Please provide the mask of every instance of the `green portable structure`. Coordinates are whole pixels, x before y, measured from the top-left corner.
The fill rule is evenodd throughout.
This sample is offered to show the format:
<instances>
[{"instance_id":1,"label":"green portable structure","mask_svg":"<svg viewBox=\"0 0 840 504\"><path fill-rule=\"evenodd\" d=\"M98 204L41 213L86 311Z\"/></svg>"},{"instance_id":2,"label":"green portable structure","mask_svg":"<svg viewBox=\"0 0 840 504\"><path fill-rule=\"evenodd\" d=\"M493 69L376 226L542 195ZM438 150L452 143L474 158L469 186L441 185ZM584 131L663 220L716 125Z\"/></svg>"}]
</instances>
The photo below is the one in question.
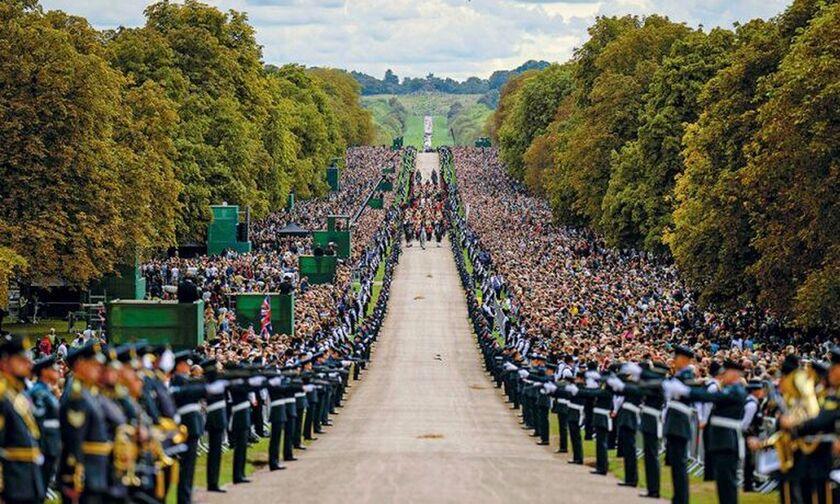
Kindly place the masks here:
<instances>
[{"instance_id":1,"label":"green portable structure","mask_svg":"<svg viewBox=\"0 0 840 504\"><path fill-rule=\"evenodd\" d=\"M224 204L210 206L213 214L213 219L208 226L207 239L207 251L208 255L217 255L228 249L242 253L251 251L251 245L250 241L238 241L237 228L239 224L239 207L235 205L228 205Z\"/></svg>"},{"instance_id":2,"label":"green portable structure","mask_svg":"<svg viewBox=\"0 0 840 504\"><path fill-rule=\"evenodd\" d=\"M331 241L336 244L338 257L345 259L350 257L351 251L351 236L349 223L350 219L348 216L340 215L329 215L327 218L327 230L313 231L312 234L314 245L325 249ZM343 222L343 226L339 230L338 223Z\"/></svg>"},{"instance_id":3,"label":"green portable structure","mask_svg":"<svg viewBox=\"0 0 840 504\"><path fill-rule=\"evenodd\" d=\"M337 265L337 256L302 256L299 256L299 271L301 278L306 277L310 284L317 284L330 283L334 281Z\"/></svg>"},{"instance_id":4,"label":"green portable structure","mask_svg":"<svg viewBox=\"0 0 840 504\"><path fill-rule=\"evenodd\" d=\"M113 345L143 340L153 344L166 344L178 349L189 349L194 348L204 342L204 301L192 303L180 303L173 301L153 301L117 300L106 303L107 316L107 330L110 341Z\"/></svg>"},{"instance_id":5,"label":"green portable structure","mask_svg":"<svg viewBox=\"0 0 840 504\"><path fill-rule=\"evenodd\" d=\"M242 328L252 325L257 333L261 331L262 307L264 299L268 295L271 308L271 319L272 329L274 334L294 335L294 316L295 298L294 293L282 294L276 293L244 293L235 295L235 309L238 323Z\"/></svg>"},{"instance_id":6,"label":"green portable structure","mask_svg":"<svg viewBox=\"0 0 840 504\"><path fill-rule=\"evenodd\" d=\"M382 195L381 194L377 196L379 197L371 197L368 201L368 206L371 208L376 209L380 209L384 208L384 203Z\"/></svg>"},{"instance_id":7,"label":"green portable structure","mask_svg":"<svg viewBox=\"0 0 840 504\"><path fill-rule=\"evenodd\" d=\"M291 212L294 210L295 204L295 196L294 192L290 192L287 199L286 210L287 212Z\"/></svg>"},{"instance_id":8,"label":"green portable structure","mask_svg":"<svg viewBox=\"0 0 840 504\"><path fill-rule=\"evenodd\" d=\"M394 137L392 141L392 150L397 150L403 147L404 140L402 136L398 136L400 137Z\"/></svg>"},{"instance_id":9,"label":"green portable structure","mask_svg":"<svg viewBox=\"0 0 840 504\"><path fill-rule=\"evenodd\" d=\"M475 147L480 148L487 148L491 147L491 142L490 138L486 137L481 137L475 141Z\"/></svg>"},{"instance_id":10,"label":"green portable structure","mask_svg":"<svg viewBox=\"0 0 840 504\"><path fill-rule=\"evenodd\" d=\"M91 286L90 291L93 294L100 294L104 296L106 301L117 299L130 300L141 300L145 298L146 290L146 280L141 274L139 264L139 260L135 259L134 264L124 264L118 265L114 273L106 275L102 279Z\"/></svg>"},{"instance_id":11,"label":"green portable structure","mask_svg":"<svg viewBox=\"0 0 840 504\"><path fill-rule=\"evenodd\" d=\"M328 184L332 192L336 192L340 190L340 185L339 180L340 176L340 172L337 166L334 164L327 168L326 176Z\"/></svg>"},{"instance_id":12,"label":"green portable structure","mask_svg":"<svg viewBox=\"0 0 840 504\"><path fill-rule=\"evenodd\" d=\"M383 177L380 182L378 187L378 191L389 192L393 190L393 183L391 179L387 177Z\"/></svg>"}]
</instances>

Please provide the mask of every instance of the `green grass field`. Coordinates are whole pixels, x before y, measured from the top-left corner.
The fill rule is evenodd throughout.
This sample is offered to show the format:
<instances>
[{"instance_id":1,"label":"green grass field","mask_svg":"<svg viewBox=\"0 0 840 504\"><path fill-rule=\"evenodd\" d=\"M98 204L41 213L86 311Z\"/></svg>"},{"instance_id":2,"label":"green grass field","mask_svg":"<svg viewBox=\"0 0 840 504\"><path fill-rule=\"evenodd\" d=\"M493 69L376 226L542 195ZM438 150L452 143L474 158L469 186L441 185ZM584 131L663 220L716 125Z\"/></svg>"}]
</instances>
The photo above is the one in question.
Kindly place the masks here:
<instances>
[{"instance_id":1,"label":"green grass field","mask_svg":"<svg viewBox=\"0 0 840 504\"><path fill-rule=\"evenodd\" d=\"M424 133L424 116L410 116L407 120L406 129L404 136L404 141L405 145L411 145L419 149L423 149ZM433 126L432 147L439 147L445 145L451 145L452 141L447 128L446 118L442 116L433 116Z\"/></svg>"},{"instance_id":2,"label":"green grass field","mask_svg":"<svg viewBox=\"0 0 840 504\"><path fill-rule=\"evenodd\" d=\"M362 100L363 106L371 112L377 132L376 142L380 144L390 144L392 137L403 135L406 145L423 148L423 116L430 115L434 116L433 146L451 145L453 140L449 133L450 129L455 130L455 144L471 145L481 134L487 117L493 111L477 101L483 95L462 95L439 93L417 93L406 95L378 95L364 96ZM460 112L448 118L454 104L460 104ZM399 105L391 104L393 98Z\"/></svg>"}]
</instances>

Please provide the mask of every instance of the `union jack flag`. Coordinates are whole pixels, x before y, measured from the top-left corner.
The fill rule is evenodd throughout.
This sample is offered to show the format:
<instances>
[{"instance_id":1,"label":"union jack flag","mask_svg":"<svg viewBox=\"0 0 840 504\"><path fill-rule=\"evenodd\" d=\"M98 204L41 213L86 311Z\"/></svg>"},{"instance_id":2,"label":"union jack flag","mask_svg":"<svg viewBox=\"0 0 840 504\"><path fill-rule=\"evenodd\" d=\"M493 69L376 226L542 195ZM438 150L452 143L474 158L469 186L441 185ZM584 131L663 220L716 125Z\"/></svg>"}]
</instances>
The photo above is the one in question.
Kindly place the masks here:
<instances>
[{"instance_id":1,"label":"union jack flag","mask_svg":"<svg viewBox=\"0 0 840 504\"><path fill-rule=\"evenodd\" d=\"M270 296L266 295L262 304L260 312L261 316L261 329L260 336L266 338L270 337L272 332L271 317L271 311Z\"/></svg>"}]
</instances>

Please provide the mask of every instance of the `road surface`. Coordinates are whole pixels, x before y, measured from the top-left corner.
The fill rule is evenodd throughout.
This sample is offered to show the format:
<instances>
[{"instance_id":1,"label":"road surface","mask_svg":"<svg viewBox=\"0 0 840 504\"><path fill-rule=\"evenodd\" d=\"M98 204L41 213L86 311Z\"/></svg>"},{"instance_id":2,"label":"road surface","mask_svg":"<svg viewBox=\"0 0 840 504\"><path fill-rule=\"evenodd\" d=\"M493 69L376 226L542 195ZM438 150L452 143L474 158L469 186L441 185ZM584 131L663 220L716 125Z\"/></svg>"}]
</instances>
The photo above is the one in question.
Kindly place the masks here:
<instances>
[{"instance_id":1,"label":"road surface","mask_svg":"<svg viewBox=\"0 0 840 504\"><path fill-rule=\"evenodd\" d=\"M394 278L388 314L368 372L353 387L350 398L327 432L284 471L256 473L251 484L228 486L229 494L201 494L200 500L213 503L265 503L284 502L325 504L329 502L376 503L502 503L523 502L606 503L651 502L638 497L638 490L618 487L616 478L589 475L590 468L567 465L565 456L555 455L552 448L538 446L518 424L515 412L510 410L481 367L479 352L469 329L465 300L448 243L438 248L432 241L424 252L416 241L413 247L405 248ZM437 154L419 154L418 165L426 181L437 164Z\"/></svg>"}]
</instances>

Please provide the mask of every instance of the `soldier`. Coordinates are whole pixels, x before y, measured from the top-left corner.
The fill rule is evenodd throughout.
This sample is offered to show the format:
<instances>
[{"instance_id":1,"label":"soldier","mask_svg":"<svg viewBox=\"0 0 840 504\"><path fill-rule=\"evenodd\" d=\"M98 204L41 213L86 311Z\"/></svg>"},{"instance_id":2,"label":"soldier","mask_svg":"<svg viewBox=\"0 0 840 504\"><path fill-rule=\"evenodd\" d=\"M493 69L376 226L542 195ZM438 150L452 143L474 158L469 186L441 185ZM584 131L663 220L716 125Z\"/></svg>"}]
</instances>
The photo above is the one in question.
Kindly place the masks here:
<instances>
[{"instance_id":1,"label":"soldier","mask_svg":"<svg viewBox=\"0 0 840 504\"><path fill-rule=\"evenodd\" d=\"M193 481L198 443L204 432L204 420L199 402L211 391L217 395L224 392L225 382L219 381L209 385L194 383L190 376L194 356L192 351L183 351L175 354L175 364L174 373L170 381L170 392L177 407L176 414L180 419L180 423L187 428L186 450L180 454L180 459L177 494L178 504L187 504L191 503Z\"/></svg>"},{"instance_id":2,"label":"soldier","mask_svg":"<svg viewBox=\"0 0 840 504\"><path fill-rule=\"evenodd\" d=\"M5 335L0 342L0 368L2 375L0 382L0 448L2 448L2 474L3 480L2 501L10 504L25 503L41 504L46 494L46 487L40 465L43 461L40 445L41 432L33 412L32 404L25 393L25 379L30 375L32 363L29 351L32 345L28 338L12 335Z\"/></svg>"},{"instance_id":3,"label":"soldier","mask_svg":"<svg viewBox=\"0 0 840 504\"><path fill-rule=\"evenodd\" d=\"M698 410L699 427L702 433L702 439L704 450L703 456L704 460L703 468L704 470L704 481L714 481L714 477L713 470L715 465L714 460L714 454L712 450L708 449L711 443L709 436L710 429L707 429L708 424L708 420L711 414L712 404L708 403L701 406ZM717 361L712 361L709 367L709 376L706 387L707 391L712 393L720 391L720 386L717 379L723 371L721 364Z\"/></svg>"},{"instance_id":4,"label":"soldier","mask_svg":"<svg viewBox=\"0 0 840 504\"><path fill-rule=\"evenodd\" d=\"M590 472L593 474L604 475L608 473L609 460L608 455L609 432L613 429L611 413L613 395L610 389L600 384L601 375L597 371L591 370L585 373L586 382L585 387L579 390L577 395L586 399L594 399L593 410L594 417L593 424L596 440L596 469Z\"/></svg>"},{"instance_id":5,"label":"soldier","mask_svg":"<svg viewBox=\"0 0 840 504\"><path fill-rule=\"evenodd\" d=\"M664 426L664 434L666 438L666 464L670 464L674 492L672 502L676 504L688 504L689 496L689 485L687 469L688 449L688 443L692 436L691 419L693 412L687 401L671 400L666 410ZM674 349L673 367L674 373L673 378L663 383L664 384L675 380L683 383L694 381L694 374L691 364L695 354L690 348L677 344Z\"/></svg>"},{"instance_id":6,"label":"soldier","mask_svg":"<svg viewBox=\"0 0 840 504\"><path fill-rule=\"evenodd\" d=\"M67 358L68 364L72 370L74 378L71 389L60 406L60 414L62 450L59 468L59 483L64 502L100 502L105 499L108 489L108 469L112 446L107 430L106 420L99 403L97 385L100 380L105 359L98 341L93 341L69 352Z\"/></svg>"},{"instance_id":7,"label":"soldier","mask_svg":"<svg viewBox=\"0 0 840 504\"><path fill-rule=\"evenodd\" d=\"M47 356L36 361L33 366L33 371L36 381L28 393L33 403L33 412L38 422L41 434L40 447L45 463L41 466L44 485L48 488L54 477L60 453L61 441L59 415L60 406L55 392L59 378L59 373L55 356Z\"/></svg>"},{"instance_id":8,"label":"soldier","mask_svg":"<svg viewBox=\"0 0 840 504\"><path fill-rule=\"evenodd\" d=\"M710 442L708 449L712 451L715 464L714 471L719 502L737 504L738 499L737 486L737 472L740 459L743 457L745 448L742 427L744 409L747 393L741 383L744 369L740 363L727 359L723 365L724 371L719 375L720 391L711 393L704 387L692 388L678 380L663 382L663 389L667 397L677 398L686 396L695 401L710 402L714 405L709 418Z\"/></svg>"},{"instance_id":9,"label":"soldier","mask_svg":"<svg viewBox=\"0 0 840 504\"><path fill-rule=\"evenodd\" d=\"M228 424L228 419L224 390L220 393L213 393L208 391L206 411L206 417L205 428L208 435L208 448L206 472L207 476L207 490L211 492L225 493L227 491L219 487L219 482L222 454L223 443ZM200 362L205 376L208 381L214 381L219 375L215 358Z\"/></svg>"},{"instance_id":10,"label":"soldier","mask_svg":"<svg viewBox=\"0 0 840 504\"><path fill-rule=\"evenodd\" d=\"M763 381L752 380L748 383L746 389L748 394L744 408L744 416L742 420L742 429L746 437L758 437L764 420L763 409L764 411L764 399L766 392L766 387ZM743 485L744 492L750 492L754 491L754 475L755 469L753 453L746 451L744 458Z\"/></svg>"},{"instance_id":11,"label":"soldier","mask_svg":"<svg viewBox=\"0 0 840 504\"><path fill-rule=\"evenodd\" d=\"M620 377L611 377L607 379L607 383L617 395L624 396L616 418L616 427L619 432L618 437L618 452L620 457L624 459L625 475L625 481L618 485L636 487L638 483L638 468L636 454L636 435L639 425L640 406L643 394L638 387L627 387ZM621 373L627 381L634 384L640 380L643 369L636 363L628 363L621 367Z\"/></svg>"},{"instance_id":12,"label":"soldier","mask_svg":"<svg viewBox=\"0 0 840 504\"><path fill-rule=\"evenodd\" d=\"M659 455L660 443L663 435L662 410L665 402L660 385L667 375L669 369L665 363L655 362L648 368L643 368L641 377L644 383L640 383L638 387L644 398L644 403L641 407L640 429L643 436L643 450L647 493L640 496L651 498L660 498L660 476ZM625 391L638 386L633 384L626 384Z\"/></svg>"},{"instance_id":13,"label":"soldier","mask_svg":"<svg viewBox=\"0 0 840 504\"><path fill-rule=\"evenodd\" d=\"M230 426L230 440L234 450L233 459L233 484L249 483L251 481L246 478L245 472L248 444L248 438L251 427L251 417L250 412L251 402L249 395L255 389L259 389L266 380L261 376L254 376L245 381L233 381L229 390L232 403Z\"/></svg>"},{"instance_id":14,"label":"soldier","mask_svg":"<svg viewBox=\"0 0 840 504\"><path fill-rule=\"evenodd\" d=\"M557 453L568 453L568 428L569 400L564 398L558 398L555 402L554 411L557 415L558 423L559 447ZM568 383L574 380L573 357L569 354L564 354L559 364L556 379L563 382Z\"/></svg>"}]
</instances>

